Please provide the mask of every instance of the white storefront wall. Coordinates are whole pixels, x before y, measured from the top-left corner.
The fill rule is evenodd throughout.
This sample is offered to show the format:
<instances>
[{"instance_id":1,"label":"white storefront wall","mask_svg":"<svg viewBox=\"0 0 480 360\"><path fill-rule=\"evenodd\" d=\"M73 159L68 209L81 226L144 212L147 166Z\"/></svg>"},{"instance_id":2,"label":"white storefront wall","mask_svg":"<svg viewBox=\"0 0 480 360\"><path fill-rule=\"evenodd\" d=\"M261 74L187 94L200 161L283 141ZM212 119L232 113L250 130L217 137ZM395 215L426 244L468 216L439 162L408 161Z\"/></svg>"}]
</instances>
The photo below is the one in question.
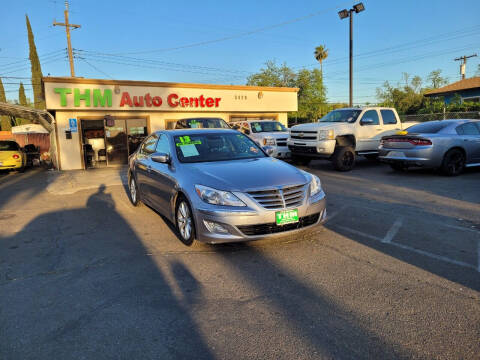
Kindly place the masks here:
<instances>
[{"instance_id":1,"label":"white storefront wall","mask_svg":"<svg viewBox=\"0 0 480 360\"><path fill-rule=\"evenodd\" d=\"M228 122L233 117L275 118L287 126L287 112L297 110L297 88L276 88L218 85L158 83L85 79L77 78L44 78L44 86L47 110L55 112L57 140L61 170L83 169L80 130L71 133L72 139L66 139L66 131L70 129L69 119L76 119L80 127L80 120L101 119L106 115L121 118L147 118L148 133L166 128L166 124L170 120L192 117L219 117Z\"/></svg>"}]
</instances>

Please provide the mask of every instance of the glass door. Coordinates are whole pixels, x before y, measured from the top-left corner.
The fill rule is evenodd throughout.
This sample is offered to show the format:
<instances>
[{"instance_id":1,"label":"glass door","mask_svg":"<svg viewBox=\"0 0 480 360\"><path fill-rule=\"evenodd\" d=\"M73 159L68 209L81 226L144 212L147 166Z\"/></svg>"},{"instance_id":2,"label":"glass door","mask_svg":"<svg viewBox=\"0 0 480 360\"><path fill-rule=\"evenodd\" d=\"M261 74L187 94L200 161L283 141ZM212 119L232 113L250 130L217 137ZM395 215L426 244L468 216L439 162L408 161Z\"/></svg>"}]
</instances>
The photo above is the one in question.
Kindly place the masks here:
<instances>
[{"instance_id":1,"label":"glass door","mask_svg":"<svg viewBox=\"0 0 480 360\"><path fill-rule=\"evenodd\" d=\"M105 135L106 145L107 161L108 165L118 165L127 164L128 158L127 138L126 129L126 120L122 119L111 119L109 124L105 124ZM111 125L113 126L106 126Z\"/></svg>"},{"instance_id":2,"label":"glass door","mask_svg":"<svg viewBox=\"0 0 480 360\"><path fill-rule=\"evenodd\" d=\"M127 132L128 150L128 156L134 153L140 144L145 138L147 135L147 128L146 119L126 119Z\"/></svg>"}]
</instances>

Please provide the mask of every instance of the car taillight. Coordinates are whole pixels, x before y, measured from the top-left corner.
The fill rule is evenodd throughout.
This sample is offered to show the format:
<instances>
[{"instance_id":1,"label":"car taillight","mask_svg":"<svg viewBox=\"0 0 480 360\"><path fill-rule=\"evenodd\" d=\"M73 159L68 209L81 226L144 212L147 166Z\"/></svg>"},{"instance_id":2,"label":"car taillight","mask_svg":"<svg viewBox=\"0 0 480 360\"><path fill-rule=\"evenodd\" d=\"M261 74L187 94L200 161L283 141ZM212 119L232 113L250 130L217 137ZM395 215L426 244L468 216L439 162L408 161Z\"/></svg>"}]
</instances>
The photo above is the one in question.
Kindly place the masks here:
<instances>
[{"instance_id":1,"label":"car taillight","mask_svg":"<svg viewBox=\"0 0 480 360\"><path fill-rule=\"evenodd\" d=\"M12 157L15 159L19 159L19 155L18 154L14 154Z\"/></svg>"},{"instance_id":2,"label":"car taillight","mask_svg":"<svg viewBox=\"0 0 480 360\"><path fill-rule=\"evenodd\" d=\"M419 146L432 145L432 142L430 140L426 139L410 139L409 142L416 146Z\"/></svg>"},{"instance_id":3,"label":"car taillight","mask_svg":"<svg viewBox=\"0 0 480 360\"><path fill-rule=\"evenodd\" d=\"M382 139L381 141L381 145L384 145L385 142L394 143L405 143L407 142L413 144L411 145L419 146L432 145L431 141L427 139L415 138L410 138L404 137L406 138L390 138Z\"/></svg>"}]
</instances>

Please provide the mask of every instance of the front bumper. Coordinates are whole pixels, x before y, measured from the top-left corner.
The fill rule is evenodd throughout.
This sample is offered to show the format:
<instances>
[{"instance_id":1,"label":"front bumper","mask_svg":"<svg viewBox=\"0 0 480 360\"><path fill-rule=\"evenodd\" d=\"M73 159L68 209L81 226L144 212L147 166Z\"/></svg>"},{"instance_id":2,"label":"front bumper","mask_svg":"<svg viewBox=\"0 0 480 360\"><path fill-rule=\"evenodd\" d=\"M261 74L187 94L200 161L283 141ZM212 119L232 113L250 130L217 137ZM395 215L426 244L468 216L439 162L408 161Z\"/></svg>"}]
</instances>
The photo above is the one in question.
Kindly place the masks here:
<instances>
[{"instance_id":1,"label":"front bumper","mask_svg":"<svg viewBox=\"0 0 480 360\"><path fill-rule=\"evenodd\" d=\"M274 149L274 151L271 156L276 158L280 158L282 159L291 157L291 153L288 147L286 146L275 146Z\"/></svg>"},{"instance_id":2,"label":"front bumper","mask_svg":"<svg viewBox=\"0 0 480 360\"><path fill-rule=\"evenodd\" d=\"M335 150L336 140L329 140L307 141L296 140L289 139L287 143L288 147L293 154L297 155L315 157L328 157L332 155Z\"/></svg>"},{"instance_id":3,"label":"front bumper","mask_svg":"<svg viewBox=\"0 0 480 360\"><path fill-rule=\"evenodd\" d=\"M432 146L420 146L413 149L398 149L380 148L379 153L379 160L386 163L391 163L402 164L411 167L416 167L435 168L441 165L443 158L440 154L435 153Z\"/></svg>"},{"instance_id":4,"label":"front bumper","mask_svg":"<svg viewBox=\"0 0 480 360\"><path fill-rule=\"evenodd\" d=\"M326 219L326 201L324 192L323 191L316 196L305 200L301 206L297 207L300 220L296 226L289 224L280 226L275 224L275 212L280 210L257 210L249 207L237 210L209 209L199 209L195 212L196 237L198 241L215 244L218 243L239 242L256 240L287 235L301 231L323 223ZM227 234L209 232L204 223L204 220L218 223L228 230Z\"/></svg>"}]
</instances>

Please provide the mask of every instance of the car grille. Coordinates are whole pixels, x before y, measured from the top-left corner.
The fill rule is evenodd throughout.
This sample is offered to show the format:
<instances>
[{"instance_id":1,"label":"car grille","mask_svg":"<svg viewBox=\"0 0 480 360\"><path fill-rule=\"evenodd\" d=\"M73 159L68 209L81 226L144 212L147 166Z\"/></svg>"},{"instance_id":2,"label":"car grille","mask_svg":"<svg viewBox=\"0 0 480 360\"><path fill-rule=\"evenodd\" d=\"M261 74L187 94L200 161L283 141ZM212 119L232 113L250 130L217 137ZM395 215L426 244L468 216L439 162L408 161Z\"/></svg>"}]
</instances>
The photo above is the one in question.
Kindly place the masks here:
<instances>
[{"instance_id":1,"label":"car grille","mask_svg":"<svg viewBox=\"0 0 480 360\"><path fill-rule=\"evenodd\" d=\"M281 209L299 206L302 204L305 196L305 185L298 185L285 187L280 189L273 189L247 192L255 201L263 207L267 209Z\"/></svg>"},{"instance_id":2,"label":"car grille","mask_svg":"<svg viewBox=\"0 0 480 360\"><path fill-rule=\"evenodd\" d=\"M319 219L320 213L309 215L310 216L301 217L297 223L294 223L282 225L278 225L275 223L271 223L251 225L237 226L237 227L243 234L248 236L263 235L284 232L292 230L298 229L312 225L316 223Z\"/></svg>"},{"instance_id":3,"label":"car grille","mask_svg":"<svg viewBox=\"0 0 480 360\"><path fill-rule=\"evenodd\" d=\"M317 132L315 131L291 131L290 133L290 137L291 139L304 140L316 140L317 138Z\"/></svg>"},{"instance_id":4,"label":"car grille","mask_svg":"<svg viewBox=\"0 0 480 360\"><path fill-rule=\"evenodd\" d=\"M316 154L317 152L316 147L302 146L290 145L288 146L291 151L295 153L303 153Z\"/></svg>"},{"instance_id":5,"label":"car grille","mask_svg":"<svg viewBox=\"0 0 480 360\"><path fill-rule=\"evenodd\" d=\"M281 139L277 139L276 142L277 146L287 146L287 138L279 138Z\"/></svg>"}]
</instances>

